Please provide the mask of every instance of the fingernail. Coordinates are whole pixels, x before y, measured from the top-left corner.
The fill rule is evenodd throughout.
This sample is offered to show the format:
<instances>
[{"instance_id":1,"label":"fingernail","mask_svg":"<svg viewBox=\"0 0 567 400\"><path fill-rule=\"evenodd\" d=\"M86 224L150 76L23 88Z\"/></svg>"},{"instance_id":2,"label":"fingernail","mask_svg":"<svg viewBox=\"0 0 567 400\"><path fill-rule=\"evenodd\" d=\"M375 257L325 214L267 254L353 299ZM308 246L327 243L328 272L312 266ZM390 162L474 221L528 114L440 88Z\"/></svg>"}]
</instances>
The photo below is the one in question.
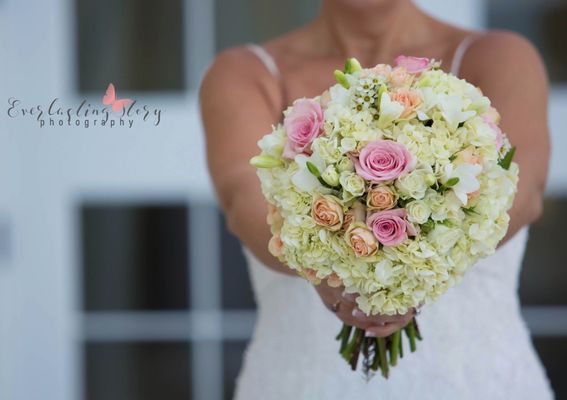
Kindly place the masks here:
<instances>
[{"instance_id":1,"label":"fingernail","mask_svg":"<svg viewBox=\"0 0 567 400\"><path fill-rule=\"evenodd\" d=\"M352 316L356 318L364 317L366 315L363 312L355 308L352 311Z\"/></svg>"},{"instance_id":2,"label":"fingernail","mask_svg":"<svg viewBox=\"0 0 567 400\"><path fill-rule=\"evenodd\" d=\"M356 299L354 298L356 297L352 294L348 294L350 293L343 292L342 295L345 299L352 300Z\"/></svg>"},{"instance_id":3,"label":"fingernail","mask_svg":"<svg viewBox=\"0 0 567 400\"><path fill-rule=\"evenodd\" d=\"M377 334L374 332L370 331L366 331L365 336L370 337L377 337Z\"/></svg>"}]
</instances>

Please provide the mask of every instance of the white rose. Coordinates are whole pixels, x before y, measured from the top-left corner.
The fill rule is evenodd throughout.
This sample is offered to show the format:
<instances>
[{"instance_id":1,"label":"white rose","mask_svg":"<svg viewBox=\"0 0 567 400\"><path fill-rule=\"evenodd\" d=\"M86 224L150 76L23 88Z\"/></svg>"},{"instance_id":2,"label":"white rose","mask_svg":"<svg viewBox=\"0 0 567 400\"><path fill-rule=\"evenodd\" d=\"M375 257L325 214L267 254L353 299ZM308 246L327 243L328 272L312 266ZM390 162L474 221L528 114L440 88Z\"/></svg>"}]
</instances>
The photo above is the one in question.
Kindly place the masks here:
<instances>
[{"instance_id":1,"label":"white rose","mask_svg":"<svg viewBox=\"0 0 567 400\"><path fill-rule=\"evenodd\" d=\"M400 177L396 182L395 185L399 193L401 198L406 199L410 198L421 199L424 197L427 190L436 180L431 168L428 166L426 167L417 169L404 176Z\"/></svg>"},{"instance_id":2,"label":"white rose","mask_svg":"<svg viewBox=\"0 0 567 400\"><path fill-rule=\"evenodd\" d=\"M426 222L431 214L431 210L427 203L421 200L416 200L411 202L406 205L407 219L411 222L419 224L422 224Z\"/></svg>"},{"instance_id":3,"label":"white rose","mask_svg":"<svg viewBox=\"0 0 567 400\"><path fill-rule=\"evenodd\" d=\"M343 194L343 198L346 200L354 197L358 197L363 195L365 191L365 182L363 178L352 172L342 172L339 177L339 181L344 191Z\"/></svg>"}]
</instances>

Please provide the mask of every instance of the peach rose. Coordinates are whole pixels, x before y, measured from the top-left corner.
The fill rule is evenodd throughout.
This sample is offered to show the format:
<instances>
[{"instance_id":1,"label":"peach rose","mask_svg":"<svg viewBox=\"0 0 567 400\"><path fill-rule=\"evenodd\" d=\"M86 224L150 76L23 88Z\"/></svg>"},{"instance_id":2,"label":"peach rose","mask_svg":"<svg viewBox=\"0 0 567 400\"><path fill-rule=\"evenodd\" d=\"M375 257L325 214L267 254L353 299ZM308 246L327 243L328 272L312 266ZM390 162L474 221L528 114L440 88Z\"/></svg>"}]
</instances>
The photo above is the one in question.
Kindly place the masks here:
<instances>
[{"instance_id":1,"label":"peach rose","mask_svg":"<svg viewBox=\"0 0 567 400\"><path fill-rule=\"evenodd\" d=\"M343 225L340 230L344 232L348 229L351 223L358 221L364 221L366 217L366 208L360 201L356 201L347 212L344 217Z\"/></svg>"},{"instance_id":2,"label":"peach rose","mask_svg":"<svg viewBox=\"0 0 567 400\"><path fill-rule=\"evenodd\" d=\"M277 207L270 203L268 205L268 213L266 219L267 223L270 225L272 233L279 233L283 224L283 219L279 210Z\"/></svg>"},{"instance_id":3,"label":"peach rose","mask_svg":"<svg viewBox=\"0 0 567 400\"><path fill-rule=\"evenodd\" d=\"M391 99L403 105L404 106L404 110L400 116L400 118L407 118L413 114L422 102L421 98L419 96L415 91L407 89L401 89L391 94Z\"/></svg>"},{"instance_id":4,"label":"peach rose","mask_svg":"<svg viewBox=\"0 0 567 400\"><path fill-rule=\"evenodd\" d=\"M379 244L371 230L362 222L353 222L345 234L345 239L347 243L352 249L354 252L356 257L368 257L373 255L377 252Z\"/></svg>"},{"instance_id":5,"label":"peach rose","mask_svg":"<svg viewBox=\"0 0 567 400\"><path fill-rule=\"evenodd\" d=\"M327 284L331 287L335 287L333 288L339 287L342 285L342 281L339 276L335 273L333 271L327 278Z\"/></svg>"},{"instance_id":6,"label":"peach rose","mask_svg":"<svg viewBox=\"0 0 567 400\"><path fill-rule=\"evenodd\" d=\"M470 146L462 150L457 153L456 154L454 161L455 164L467 163L468 164L482 164L483 159L481 155L477 154L474 146Z\"/></svg>"},{"instance_id":7,"label":"peach rose","mask_svg":"<svg viewBox=\"0 0 567 400\"><path fill-rule=\"evenodd\" d=\"M392 70L390 74L389 79L390 84L394 87L398 87L409 86L413 79L413 75L409 74L405 67L397 67Z\"/></svg>"},{"instance_id":8,"label":"peach rose","mask_svg":"<svg viewBox=\"0 0 567 400\"><path fill-rule=\"evenodd\" d=\"M391 67L389 65L385 64L379 64L374 67L370 69L372 73L377 75L381 75L388 79L390 78L391 71Z\"/></svg>"},{"instance_id":9,"label":"peach rose","mask_svg":"<svg viewBox=\"0 0 567 400\"><path fill-rule=\"evenodd\" d=\"M314 269L309 268L305 268L302 270L302 274L304 278L314 285L319 285L317 284L321 283L321 279L318 278Z\"/></svg>"},{"instance_id":10,"label":"peach rose","mask_svg":"<svg viewBox=\"0 0 567 400\"><path fill-rule=\"evenodd\" d=\"M481 192L480 188L479 190L472 192L467 194L467 198L468 202L467 204L469 204L475 200L480 196Z\"/></svg>"},{"instance_id":11,"label":"peach rose","mask_svg":"<svg viewBox=\"0 0 567 400\"><path fill-rule=\"evenodd\" d=\"M275 234L276 235L273 235L269 241L268 245L268 249L269 251L274 257L279 258L284 255L283 254L283 248L284 244L279 235Z\"/></svg>"},{"instance_id":12,"label":"peach rose","mask_svg":"<svg viewBox=\"0 0 567 400\"><path fill-rule=\"evenodd\" d=\"M315 222L319 225L331 231L339 231L343 223L344 217L342 206L338 198L331 195L315 195L312 206L311 215Z\"/></svg>"},{"instance_id":13,"label":"peach rose","mask_svg":"<svg viewBox=\"0 0 567 400\"><path fill-rule=\"evenodd\" d=\"M385 185L377 185L370 188L367 195L367 205L368 209L373 210L377 210L381 211L390 209L394 208L398 199L398 195L389 187Z\"/></svg>"}]
</instances>

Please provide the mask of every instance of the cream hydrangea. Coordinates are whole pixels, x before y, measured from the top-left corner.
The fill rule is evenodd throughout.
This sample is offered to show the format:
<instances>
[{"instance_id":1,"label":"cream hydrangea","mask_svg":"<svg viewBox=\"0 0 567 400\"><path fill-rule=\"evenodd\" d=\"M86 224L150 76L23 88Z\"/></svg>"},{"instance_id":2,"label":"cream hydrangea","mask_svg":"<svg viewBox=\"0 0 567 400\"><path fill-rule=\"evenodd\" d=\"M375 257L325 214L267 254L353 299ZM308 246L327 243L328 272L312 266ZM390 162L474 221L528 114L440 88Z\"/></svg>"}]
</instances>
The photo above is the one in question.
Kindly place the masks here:
<instances>
[{"instance_id":1,"label":"cream hydrangea","mask_svg":"<svg viewBox=\"0 0 567 400\"><path fill-rule=\"evenodd\" d=\"M276 236L282 261L302 274L307 271L318 280L332 276L340 282L348 293L357 293L358 308L369 314L404 314L411 307L430 302L461 281L467 270L481 258L493 253L506 232L509 220L508 211L512 205L518 182L518 166L511 161L511 142L484 117L490 109L490 102L477 87L441 70L436 62L432 62L420 72L410 73L385 65L367 69L356 68L337 74L337 82L321 96L291 107L284 112L284 121L258 142L262 155L253 159L266 200L277 208L283 220ZM341 217L339 226L327 227L318 225L311 216L313 201L321 195L332 195L336 202L332 211ZM361 232L356 239L361 247L355 250L347 239L350 224ZM387 194L371 192L374 205L368 208L367 193L378 187L387 187L390 200L378 198ZM378 212L382 218L367 218ZM301 147L302 153L289 152Z\"/></svg>"}]
</instances>

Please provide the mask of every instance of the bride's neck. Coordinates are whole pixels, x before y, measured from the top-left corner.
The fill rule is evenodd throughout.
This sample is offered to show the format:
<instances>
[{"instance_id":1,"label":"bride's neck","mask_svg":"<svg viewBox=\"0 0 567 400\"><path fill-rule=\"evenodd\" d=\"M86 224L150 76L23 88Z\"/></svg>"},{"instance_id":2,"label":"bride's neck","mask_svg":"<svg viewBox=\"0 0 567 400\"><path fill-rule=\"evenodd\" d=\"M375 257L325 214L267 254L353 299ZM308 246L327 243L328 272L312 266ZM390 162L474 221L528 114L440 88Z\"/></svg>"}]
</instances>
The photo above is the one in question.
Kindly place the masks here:
<instances>
[{"instance_id":1,"label":"bride's neck","mask_svg":"<svg viewBox=\"0 0 567 400\"><path fill-rule=\"evenodd\" d=\"M425 15L409 0L385 0L363 5L356 1L334 0L323 0L320 13L313 26L316 32L318 44L322 50L329 54L338 55L344 58L353 56L358 58L363 64L374 65L377 60L383 60L390 57L395 51L415 45L416 37L424 40L423 34L429 35Z\"/></svg>"}]
</instances>

